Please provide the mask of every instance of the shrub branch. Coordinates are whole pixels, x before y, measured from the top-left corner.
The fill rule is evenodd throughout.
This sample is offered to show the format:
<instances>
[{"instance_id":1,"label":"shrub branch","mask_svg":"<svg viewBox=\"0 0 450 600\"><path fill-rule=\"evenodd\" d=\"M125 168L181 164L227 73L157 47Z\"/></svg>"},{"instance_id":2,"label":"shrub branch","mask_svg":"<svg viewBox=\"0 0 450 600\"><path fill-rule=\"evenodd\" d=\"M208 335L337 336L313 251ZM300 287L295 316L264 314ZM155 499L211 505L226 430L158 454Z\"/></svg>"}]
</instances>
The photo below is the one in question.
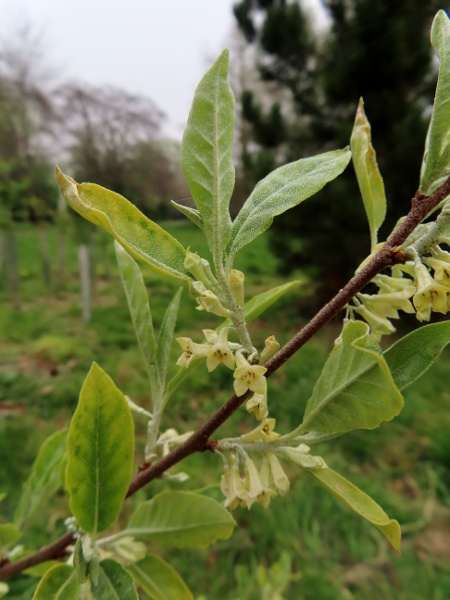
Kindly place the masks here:
<instances>
[{"instance_id":1,"label":"shrub branch","mask_svg":"<svg viewBox=\"0 0 450 600\"><path fill-rule=\"evenodd\" d=\"M388 239L380 250L313 318L284 346L264 365L268 370L265 377L269 377L276 371L316 333L339 313L355 295L365 287L377 274L396 263L405 261L399 248L433 208L450 195L450 177L428 197L417 192L411 202L411 209L404 220ZM219 408L217 412L196 431L188 440L155 463L138 472L132 479L126 496L127 498L188 456L196 452L202 452L213 448L213 443L209 438L252 394L248 392L239 398L234 394ZM59 539L22 559L12 563L7 563L0 567L0 581L8 578L44 561L61 557L67 547L75 541L72 533L67 533Z\"/></svg>"}]
</instances>

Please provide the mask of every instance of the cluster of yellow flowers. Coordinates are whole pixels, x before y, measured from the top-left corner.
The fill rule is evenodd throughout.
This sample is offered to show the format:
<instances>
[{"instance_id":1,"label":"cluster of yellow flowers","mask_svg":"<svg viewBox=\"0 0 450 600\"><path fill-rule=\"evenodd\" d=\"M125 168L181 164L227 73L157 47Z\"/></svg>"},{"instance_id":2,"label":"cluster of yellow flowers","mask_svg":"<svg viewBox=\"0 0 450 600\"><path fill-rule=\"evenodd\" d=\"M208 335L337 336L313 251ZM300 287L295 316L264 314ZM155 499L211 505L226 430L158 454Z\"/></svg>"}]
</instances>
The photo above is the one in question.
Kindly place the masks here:
<instances>
[{"instance_id":1,"label":"cluster of yellow flowers","mask_svg":"<svg viewBox=\"0 0 450 600\"><path fill-rule=\"evenodd\" d=\"M369 324L373 336L377 341L384 335L388 335L394 332L395 328L390 320L399 318L398 310L408 313L416 313L416 318L420 321L430 321L431 312L438 312L444 314L450 311L450 254L437 245L430 249L430 256L421 259L417 256L414 261L409 261L404 264L394 266L391 270L391 275L377 275L372 281L379 289L378 294L368 294L360 293L355 296L352 304L348 306L350 314L357 313Z\"/></svg>"},{"instance_id":2,"label":"cluster of yellow flowers","mask_svg":"<svg viewBox=\"0 0 450 600\"><path fill-rule=\"evenodd\" d=\"M249 389L254 395L247 401L246 406L247 411L252 414L259 420L263 420L268 416L267 395L267 380L264 376L267 370L264 366L250 364L243 354L241 344L228 342L230 327L225 327L218 332L211 330L203 330L206 342L201 344L193 342L192 338L182 337L175 339L183 350L176 364L187 368L193 360L205 358L208 371L213 371L220 363L234 371L234 389L237 396L243 396ZM266 339L264 349L259 360L264 361L274 354L279 346L273 335Z\"/></svg>"},{"instance_id":3,"label":"cluster of yellow flowers","mask_svg":"<svg viewBox=\"0 0 450 600\"><path fill-rule=\"evenodd\" d=\"M272 497L278 495L282 496L288 492L290 483L288 478L275 454L267 450L262 452L262 460L259 468L240 444L249 444L260 442L272 442L280 436L274 431L275 419L266 419L252 431L238 438L236 446L230 453L230 463L223 457L225 466L220 485L222 492L226 498L225 506L231 510L239 506L250 508L255 501L267 508Z\"/></svg>"}]
</instances>

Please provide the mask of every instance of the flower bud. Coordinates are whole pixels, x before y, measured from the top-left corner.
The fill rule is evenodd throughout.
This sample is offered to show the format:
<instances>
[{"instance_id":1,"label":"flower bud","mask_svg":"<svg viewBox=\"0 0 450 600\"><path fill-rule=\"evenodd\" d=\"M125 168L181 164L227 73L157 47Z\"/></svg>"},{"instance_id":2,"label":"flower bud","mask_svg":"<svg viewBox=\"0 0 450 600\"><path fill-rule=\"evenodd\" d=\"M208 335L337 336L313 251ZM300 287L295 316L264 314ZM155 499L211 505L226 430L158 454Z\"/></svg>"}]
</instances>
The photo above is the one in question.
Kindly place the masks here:
<instances>
[{"instance_id":1,"label":"flower bud","mask_svg":"<svg viewBox=\"0 0 450 600\"><path fill-rule=\"evenodd\" d=\"M245 277L244 273L238 270L234 269L229 272L228 277L228 282L230 286L233 296L238 306L243 307L245 302L244 299L244 281Z\"/></svg>"},{"instance_id":2,"label":"flower bud","mask_svg":"<svg viewBox=\"0 0 450 600\"><path fill-rule=\"evenodd\" d=\"M217 282L213 274L208 260L201 258L198 254L187 251L184 263L185 268L194 276L196 280L205 284L206 288L213 289L217 286Z\"/></svg>"},{"instance_id":3,"label":"flower bud","mask_svg":"<svg viewBox=\"0 0 450 600\"><path fill-rule=\"evenodd\" d=\"M280 344L276 340L274 335L268 337L265 341L265 346L260 356L260 363L264 363L280 348Z\"/></svg>"},{"instance_id":4,"label":"flower bud","mask_svg":"<svg viewBox=\"0 0 450 600\"><path fill-rule=\"evenodd\" d=\"M230 315L230 311L223 306L216 294L209 290L206 290L201 296L197 297L197 302L199 306L196 307L197 310L204 310L218 316L228 318Z\"/></svg>"}]
</instances>

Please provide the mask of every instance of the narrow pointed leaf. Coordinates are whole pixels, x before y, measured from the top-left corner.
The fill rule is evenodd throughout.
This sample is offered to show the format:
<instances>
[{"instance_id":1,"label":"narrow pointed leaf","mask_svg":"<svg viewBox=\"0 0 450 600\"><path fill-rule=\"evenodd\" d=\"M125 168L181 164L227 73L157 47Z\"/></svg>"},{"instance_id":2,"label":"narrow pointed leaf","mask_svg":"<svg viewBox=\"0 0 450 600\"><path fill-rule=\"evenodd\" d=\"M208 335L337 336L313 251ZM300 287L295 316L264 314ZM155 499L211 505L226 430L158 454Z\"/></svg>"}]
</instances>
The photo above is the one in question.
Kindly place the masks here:
<instances>
[{"instance_id":1,"label":"narrow pointed leaf","mask_svg":"<svg viewBox=\"0 0 450 600\"><path fill-rule=\"evenodd\" d=\"M356 429L372 429L378 427L382 422L393 419L403 407L403 399L395 384L380 348L369 334L369 326L361 321L350 321L344 328L340 337L325 364L311 396L306 406L304 420L296 432L315 432L337 435Z\"/></svg>"},{"instance_id":2,"label":"narrow pointed leaf","mask_svg":"<svg viewBox=\"0 0 450 600\"><path fill-rule=\"evenodd\" d=\"M296 280L273 288L257 295L247 302L244 306L246 322L250 323L268 309L274 303L286 293L300 284L300 281ZM182 382L196 370L203 361L195 361L190 364L188 368L180 368L168 383L166 391L166 401ZM215 330L219 331L224 328L231 325L231 320L227 319Z\"/></svg>"},{"instance_id":3,"label":"narrow pointed leaf","mask_svg":"<svg viewBox=\"0 0 450 600\"><path fill-rule=\"evenodd\" d=\"M166 378L167 370L174 333L182 292L182 288L179 288L166 310L161 327L158 343L157 354L157 359L158 371L162 388L164 388Z\"/></svg>"},{"instance_id":4,"label":"narrow pointed leaf","mask_svg":"<svg viewBox=\"0 0 450 600\"><path fill-rule=\"evenodd\" d=\"M66 484L69 495L71 511L82 529L95 535L109 527L116 519L119 513L131 479L133 462L134 442L134 426L128 405L123 395L110 378L97 364L93 363L81 391L79 403L71 423L67 442L68 462L66 470Z\"/></svg>"},{"instance_id":5,"label":"narrow pointed leaf","mask_svg":"<svg viewBox=\"0 0 450 600\"><path fill-rule=\"evenodd\" d=\"M299 204L316 193L343 172L350 160L351 154L349 148L326 153L294 162L278 168L257 184L254 190L243 206L232 225L231 233L226 252L232 257L243 247L260 235L270 227L274 217Z\"/></svg>"},{"instance_id":6,"label":"narrow pointed leaf","mask_svg":"<svg viewBox=\"0 0 450 600\"><path fill-rule=\"evenodd\" d=\"M389 348L384 354L385 359L390 370L395 383L401 391L410 385L430 368L435 360L439 357L443 350L450 341L450 321L425 325L405 336Z\"/></svg>"},{"instance_id":7,"label":"narrow pointed leaf","mask_svg":"<svg viewBox=\"0 0 450 600\"><path fill-rule=\"evenodd\" d=\"M46 501L55 493L60 486L60 476L59 472L60 466L64 460L66 453L67 429L56 432L44 441L40 449L33 465L31 473L24 485L23 491L14 518L17 525L21 528L28 524L41 506Z\"/></svg>"},{"instance_id":8,"label":"narrow pointed leaf","mask_svg":"<svg viewBox=\"0 0 450 600\"><path fill-rule=\"evenodd\" d=\"M12 544L16 541L21 537L21 533L15 524L11 523L4 523L0 525L0 549L1 549Z\"/></svg>"},{"instance_id":9,"label":"narrow pointed leaf","mask_svg":"<svg viewBox=\"0 0 450 600\"><path fill-rule=\"evenodd\" d=\"M181 164L192 195L203 221L203 228L213 255L217 252L222 252L228 240L231 226L231 220L229 212L229 203L234 186L235 174L232 160L235 108L234 98L227 81L229 56L228 50L224 50L217 60L204 76L197 87L181 145Z\"/></svg>"},{"instance_id":10,"label":"narrow pointed leaf","mask_svg":"<svg viewBox=\"0 0 450 600\"><path fill-rule=\"evenodd\" d=\"M153 542L176 547L204 548L219 539L228 539L231 535L235 522L229 512L218 502L208 497L189 492L163 492L148 501L141 504L132 515L128 527L129 533L138 539L149 540Z\"/></svg>"},{"instance_id":11,"label":"narrow pointed leaf","mask_svg":"<svg viewBox=\"0 0 450 600\"><path fill-rule=\"evenodd\" d=\"M106 559L100 562L100 569L97 583L92 585L92 592L94 600L138 600L138 598L132 576L121 564L111 559Z\"/></svg>"},{"instance_id":12,"label":"narrow pointed leaf","mask_svg":"<svg viewBox=\"0 0 450 600\"><path fill-rule=\"evenodd\" d=\"M178 573L173 567L161 558L153 555L149 555L142 560L135 564L130 565L128 568L134 579L146 594L147 594L154 600L193 600L194 597Z\"/></svg>"},{"instance_id":13,"label":"narrow pointed leaf","mask_svg":"<svg viewBox=\"0 0 450 600\"><path fill-rule=\"evenodd\" d=\"M156 342L154 332L151 312L147 292L141 271L137 263L120 244L116 240L115 245L116 255L120 273L135 333L138 343L150 381L153 393L155 392L158 380L156 369Z\"/></svg>"},{"instance_id":14,"label":"narrow pointed leaf","mask_svg":"<svg viewBox=\"0 0 450 600\"><path fill-rule=\"evenodd\" d=\"M204 227L204 223L202 218L198 210L190 207L179 204L172 200L171 205L173 206L180 212L188 218L198 227L203 231Z\"/></svg>"},{"instance_id":15,"label":"narrow pointed leaf","mask_svg":"<svg viewBox=\"0 0 450 600\"><path fill-rule=\"evenodd\" d=\"M377 527L388 540L395 550L400 552L401 548L401 532L400 527L397 521L389 518L382 508L370 497L341 475L329 468L325 468L306 471L313 477L325 488L340 501L354 512L362 517Z\"/></svg>"},{"instance_id":16,"label":"narrow pointed leaf","mask_svg":"<svg viewBox=\"0 0 450 600\"><path fill-rule=\"evenodd\" d=\"M186 251L179 242L159 226L149 219L124 197L95 184L87 183L78 184L56 167L56 178L60 189L67 203L84 218L108 232L129 252L134 256L144 261L152 268L157 271L176 278L187 280L188 275L184 267L184 262Z\"/></svg>"},{"instance_id":17,"label":"narrow pointed leaf","mask_svg":"<svg viewBox=\"0 0 450 600\"><path fill-rule=\"evenodd\" d=\"M377 243L377 232L384 220L386 213L386 200L383 180L377 165L376 155L371 142L371 134L370 125L365 114L363 100L360 98L350 142L353 162L369 225L371 238L371 247L373 251Z\"/></svg>"},{"instance_id":18,"label":"narrow pointed leaf","mask_svg":"<svg viewBox=\"0 0 450 600\"><path fill-rule=\"evenodd\" d=\"M44 575L33 597L33 600L79 600L80 596L80 585L73 567L65 564L59 564L51 569Z\"/></svg>"},{"instance_id":19,"label":"narrow pointed leaf","mask_svg":"<svg viewBox=\"0 0 450 600\"><path fill-rule=\"evenodd\" d=\"M424 157L421 174L420 191L428 196L439 184L441 180L450 174L450 47L450 20L445 11L441 9L436 15L433 22L431 32L431 42L440 60L440 67L432 114L426 142Z\"/></svg>"}]
</instances>

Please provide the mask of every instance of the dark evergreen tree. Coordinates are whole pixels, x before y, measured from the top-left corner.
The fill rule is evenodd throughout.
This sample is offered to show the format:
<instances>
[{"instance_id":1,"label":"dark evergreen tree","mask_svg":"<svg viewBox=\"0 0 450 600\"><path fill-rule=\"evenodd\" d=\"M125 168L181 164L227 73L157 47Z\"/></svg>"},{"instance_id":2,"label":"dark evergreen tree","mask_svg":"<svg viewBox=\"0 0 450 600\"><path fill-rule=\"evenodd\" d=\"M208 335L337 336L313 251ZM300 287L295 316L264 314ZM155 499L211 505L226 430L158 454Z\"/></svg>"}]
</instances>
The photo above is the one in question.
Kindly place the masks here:
<instances>
[{"instance_id":1,"label":"dark evergreen tree","mask_svg":"<svg viewBox=\"0 0 450 600\"><path fill-rule=\"evenodd\" d=\"M243 164L255 182L279 163L348 145L357 104L360 97L364 97L366 113L372 125L373 141L386 189L389 216L382 234L394 225L399 215L404 213L416 188L428 118L427 110L433 99L435 72L429 32L433 16L439 8L449 9L449 3L435 0L322 0L332 22L323 38L314 34L299 0L244 0L234 5L236 19L248 42L253 44L261 78L273 80L277 87L287 90L287 103L257 103L251 90L242 93L242 116L251 123L254 142L253 153L243 155ZM327 295L340 287L368 251L368 230L354 175L350 166L345 174L324 189L319 195L275 220L272 229L272 245L280 259L280 269L285 272L313 263L319 270L323 290ZM346 241L336 246L335 234L343 226L347 231Z\"/></svg>"}]
</instances>

